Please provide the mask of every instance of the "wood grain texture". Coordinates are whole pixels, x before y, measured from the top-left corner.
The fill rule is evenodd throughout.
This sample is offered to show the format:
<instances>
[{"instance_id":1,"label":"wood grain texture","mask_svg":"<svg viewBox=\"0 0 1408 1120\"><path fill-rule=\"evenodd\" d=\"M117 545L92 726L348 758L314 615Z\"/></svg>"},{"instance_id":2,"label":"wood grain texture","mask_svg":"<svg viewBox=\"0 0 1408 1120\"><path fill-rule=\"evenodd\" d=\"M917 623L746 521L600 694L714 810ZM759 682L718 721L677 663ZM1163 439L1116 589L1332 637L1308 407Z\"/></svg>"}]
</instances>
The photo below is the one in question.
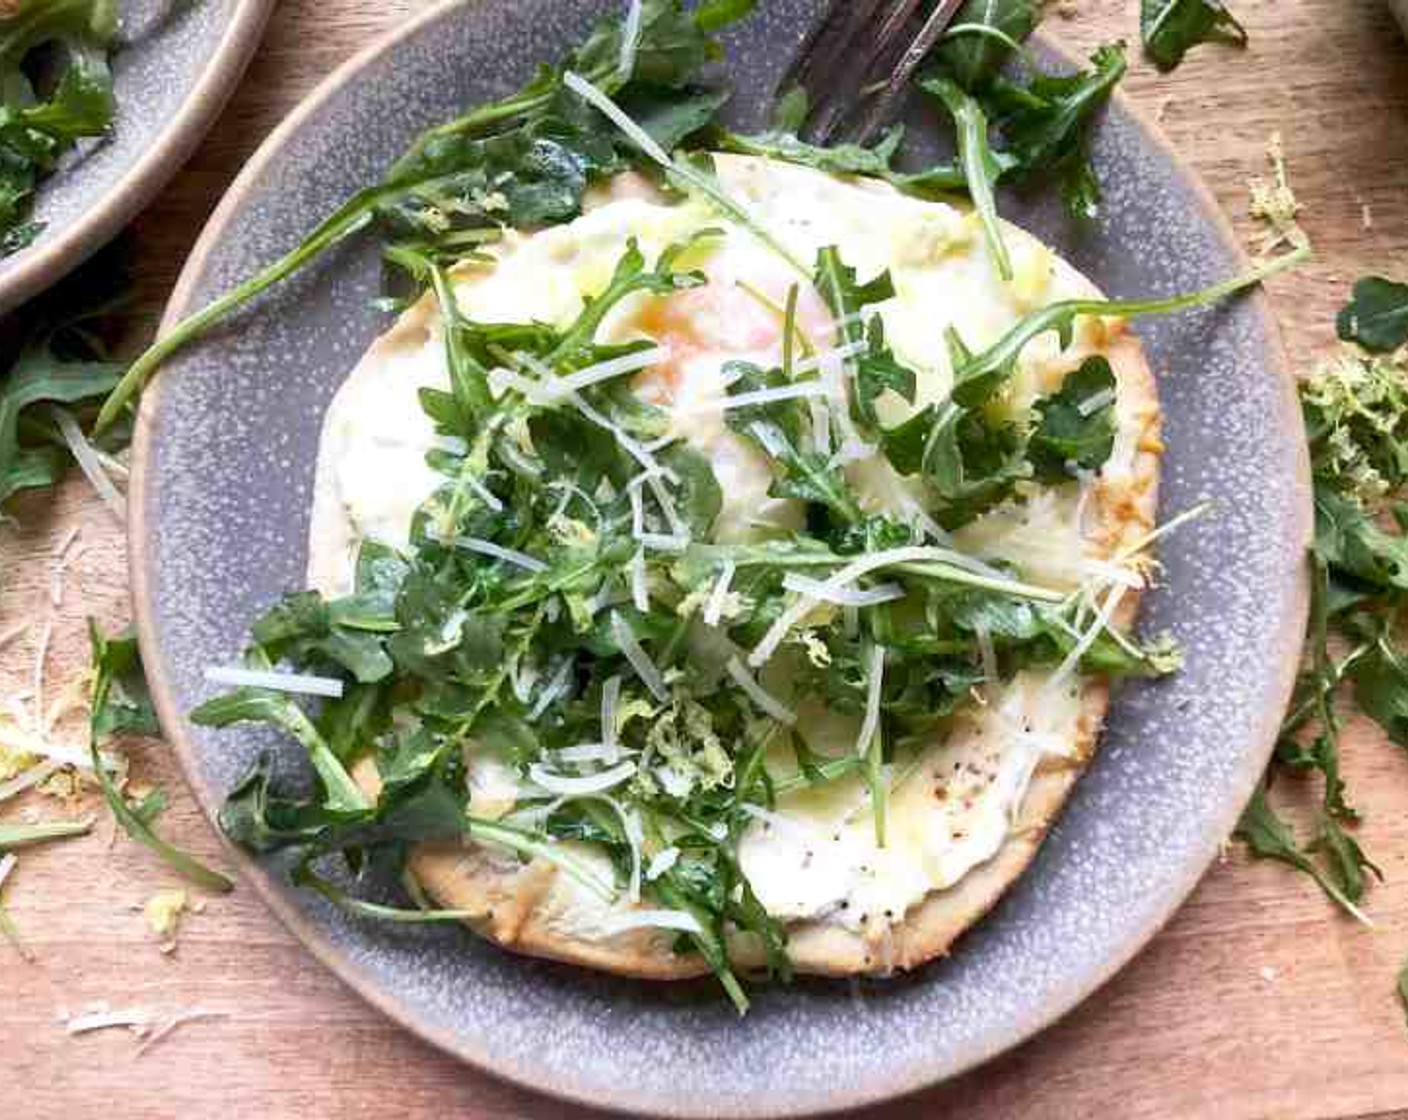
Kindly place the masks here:
<instances>
[{"instance_id":1,"label":"wood grain texture","mask_svg":"<svg viewBox=\"0 0 1408 1120\"><path fill-rule=\"evenodd\" d=\"M27 965L0 943L0 1118L245 1116L260 1117L549 1117L576 1111L499 1083L437 1053L398 1029L345 990L268 915L248 888L215 899L185 923L177 952L163 955L135 907L176 878L101 819L90 838L24 853L4 897L37 960ZM1408 760L1360 719L1348 731L1347 777L1365 819L1360 838L1388 878L1368 899L1378 927L1370 932L1334 915L1312 885L1277 866L1250 863L1234 848L1147 951L1077 1012L1030 1044L953 1084L864 1115L895 1120L950 1114L985 1120L1047 1115L1327 1118L1394 1114L1408 1102L1408 1031L1393 992L1394 974L1408 951ZM1279 128L1317 259L1271 287L1291 351L1305 369L1333 342L1332 317L1353 278L1367 271L1408 272L1408 51L1379 0L1228 0L1252 33L1248 52L1200 49L1172 76L1136 63L1125 87L1145 109L1159 112L1176 149L1196 165L1243 234L1254 232L1246 213L1246 179L1263 173L1265 139ZM206 215L258 140L338 63L421 5L404 0L284 0L241 89L198 154L134 228L134 256L144 307L154 317ZM84 615L118 623L126 616L125 562L120 531L78 478L56 497L18 504L18 525L0 525L0 634L19 620L34 620L29 633L0 650L0 695L28 687L35 639L47 617L55 623L47 694L84 666ZM69 1039L54 1017L98 1000L119 1006L203 1006L228 1017L187 1025L141 1058L123 1031ZM220 846L159 743L133 748L135 773L174 794L163 826L177 841L219 864ZM1112 37L1137 38L1137 0L1074 0L1050 25L1080 50ZM83 527L60 607L48 602L53 544L74 524ZM5 820L35 809L48 816L80 811L36 799L5 807Z\"/></svg>"}]
</instances>

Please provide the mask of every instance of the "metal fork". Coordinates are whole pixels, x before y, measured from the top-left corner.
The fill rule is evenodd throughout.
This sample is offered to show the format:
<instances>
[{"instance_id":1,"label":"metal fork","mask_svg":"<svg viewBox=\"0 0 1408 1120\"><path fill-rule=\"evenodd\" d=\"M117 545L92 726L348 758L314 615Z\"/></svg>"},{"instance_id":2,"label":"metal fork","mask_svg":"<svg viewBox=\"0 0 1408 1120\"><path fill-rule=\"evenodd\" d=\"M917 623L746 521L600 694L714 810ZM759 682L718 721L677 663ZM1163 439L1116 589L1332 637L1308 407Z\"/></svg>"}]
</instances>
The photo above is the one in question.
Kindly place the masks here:
<instances>
[{"instance_id":1,"label":"metal fork","mask_svg":"<svg viewBox=\"0 0 1408 1120\"><path fill-rule=\"evenodd\" d=\"M891 119L912 75L949 26L963 0L939 0L916 35L902 51L898 50L922 0L833 0L825 14L808 33L778 86L779 95L800 87L807 95L810 109L803 136L817 145L844 138L856 143L869 143Z\"/></svg>"}]
</instances>

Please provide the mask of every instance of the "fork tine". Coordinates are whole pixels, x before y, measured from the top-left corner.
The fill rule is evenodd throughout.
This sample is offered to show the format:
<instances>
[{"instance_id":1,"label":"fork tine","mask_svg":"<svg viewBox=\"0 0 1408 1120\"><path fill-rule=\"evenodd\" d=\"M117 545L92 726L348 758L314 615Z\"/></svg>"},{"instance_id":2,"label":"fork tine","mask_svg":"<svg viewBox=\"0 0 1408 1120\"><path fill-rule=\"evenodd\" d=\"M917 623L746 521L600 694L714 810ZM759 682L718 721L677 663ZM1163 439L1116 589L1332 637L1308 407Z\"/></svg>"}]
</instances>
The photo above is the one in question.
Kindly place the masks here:
<instances>
[{"instance_id":1,"label":"fork tine","mask_svg":"<svg viewBox=\"0 0 1408 1120\"><path fill-rule=\"evenodd\" d=\"M854 137L856 143L867 144L892 116L896 105L914 73L948 28L963 0L939 0L918 34L896 64L885 86L876 97Z\"/></svg>"},{"instance_id":2,"label":"fork tine","mask_svg":"<svg viewBox=\"0 0 1408 1120\"><path fill-rule=\"evenodd\" d=\"M903 0L895 6L878 31L873 42L862 53L863 65L862 74L868 75L876 65L891 49L910 21L922 0Z\"/></svg>"},{"instance_id":3,"label":"fork tine","mask_svg":"<svg viewBox=\"0 0 1408 1120\"><path fill-rule=\"evenodd\" d=\"M819 55L813 55L808 61L811 68L820 70L806 90L812 105L806 132L815 143L824 143L840 122L851 114L856 91L877 60L885 55L921 0L859 0L851 5L852 11L842 38L832 41L826 67L818 66Z\"/></svg>"}]
</instances>

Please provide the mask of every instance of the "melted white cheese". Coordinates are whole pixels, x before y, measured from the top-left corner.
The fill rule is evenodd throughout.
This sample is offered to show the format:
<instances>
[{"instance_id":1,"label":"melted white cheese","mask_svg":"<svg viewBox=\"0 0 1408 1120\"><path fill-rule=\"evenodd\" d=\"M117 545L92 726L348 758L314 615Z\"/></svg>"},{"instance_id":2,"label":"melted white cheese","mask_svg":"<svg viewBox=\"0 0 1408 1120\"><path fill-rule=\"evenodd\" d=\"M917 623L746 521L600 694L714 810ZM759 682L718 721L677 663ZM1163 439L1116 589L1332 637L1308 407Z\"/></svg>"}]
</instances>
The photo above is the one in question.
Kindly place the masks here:
<instances>
[{"instance_id":1,"label":"melted white cheese","mask_svg":"<svg viewBox=\"0 0 1408 1120\"><path fill-rule=\"evenodd\" d=\"M900 766L887 800L885 846L879 846L869 795L859 777L780 797L776 815L750 827L740 845L739 860L761 902L771 914L787 920L824 919L858 930L877 931L900 918L929 892L949 887L995 854L1006 840L1036 766L1046 754L1063 754L1076 739L1081 706L1075 689L1049 690L1045 673L1022 673L999 692L989 706L966 712L947 737Z\"/></svg>"},{"instance_id":2,"label":"melted white cheese","mask_svg":"<svg viewBox=\"0 0 1408 1120\"><path fill-rule=\"evenodd\" d=\"M639 394L671 411L675 433L710 459L725 500L715 534L719 540L746 540L762 525L796 527L798 505L766 496L773 479L766 454L728 429L722 412L724 363L737 359L768 365L781 361L781 308L798 277L777 254L698 203L670 205L625 190L572 223L529 235L510 234L491 250L495 261L456 274L455 295L468 318L488 322L539 320L564 328L607 283L629 237L653 260L666 246L708 227L723 231L692 248L680 266L704 269L708 285L667 298L633 297L611 312L598 335L604 342L648 338L670 349L670 359L635 382ZM857 779L785 797L776 816L749 828L739 851L744 869L768 912L787 920L824 919L867 931L899 919L928 893L951 886L1001 848L1036 764L1074 741L1080 706L1073 690L1052 697L1038 674L1025 674L958 719L952 733L896 772L888 801L888 844L878 847L864 785ZM864 281L888 267L898 294L877 308L897 355L919 373L913 406L890 394L878 402L887 425L948 394L952 376L943 331L952 324L974 351L993 342L1034 305L1094 293L1089 283L1022 230L1004 230L1017 275L1011 283L999 278L971 215L944 204L905 198L878 184L834 179L809 169L744 157L719 156L716 167L723 187L803 261L833 244ZM425 330L404 330L371 352L336 395L325 424L322 468L345 520L314 541L310 576L328 594L347 591L356 547L367 536L404 549L414 512L443 480L424 462L435 436L416 395L421 387L449 388L441 328L433 312ZM961 533L966 547L1016 564L1024 577L1074 587L1087 575L1076 487L996 510ZM849 479L865 509L902 513L924 498L922 487L876 457L848 466ZM1015 377L1017 405L1053 388L1077 362L1048 334L1025 348ZM823 755L854 749L856 722L803 703L799 726ZM818 351L834 346L834 324L814 289L802 285L798 323ZM505 809L512 778L485 763L473 777L474 796L490 814ZM580 915L593 907L586 895L573 906L580 933L605 927ZM770 669L767 686L785 696L786 684ZM343 552L330 566L326 550Z\"/></svg>"}]
</instances>

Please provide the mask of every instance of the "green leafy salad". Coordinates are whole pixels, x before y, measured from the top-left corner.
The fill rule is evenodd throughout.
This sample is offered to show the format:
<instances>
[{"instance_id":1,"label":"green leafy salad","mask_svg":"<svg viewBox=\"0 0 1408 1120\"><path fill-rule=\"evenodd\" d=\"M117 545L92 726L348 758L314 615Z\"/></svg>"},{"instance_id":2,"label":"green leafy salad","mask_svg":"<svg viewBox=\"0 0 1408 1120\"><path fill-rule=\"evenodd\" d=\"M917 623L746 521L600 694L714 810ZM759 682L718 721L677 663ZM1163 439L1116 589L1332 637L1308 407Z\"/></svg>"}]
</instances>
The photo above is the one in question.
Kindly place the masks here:
<instances>
[{"instance_id":1,"label":"green leafy salad","mask_svg":"<svg viewBox=\"0 0 1408 1120\"><path fill-rule=\"evenodd\" d=\"M739 858L740 838L787 794L859 781L875 847L890 845L889 802L907 769L975 697L1033 671L1063 682L1157 675L1177 667L1176 649L1140 643L1115 626L1111 573L1096 574L1073 591L1023 579L1012 564L977 557L954 537L987 513L1047 488L1072 492L1110 459L1116 443L1116 378L1106 357L1093 355L1021 410L1010 403L1019 357L1041 335L1070 343L1079 318L1165 313L1222 299L1299 259L1299 253L1201 293L1155 301L1062 300L1035 309L989 347L969 348L960 325L946 336L953 391L894 425L881 405L889 397L915 404L917 372L897 354L874 307L896 295L889 272L863 277L835 246L800 261L717 179L708 151L737 151L832 173L870 175L917 194L967 189L996 271L1015 271L991 188L1000 177L1056 170L1077 212L1090 213L1099 196L1084 153L1084 126L1123 68L1117 48L1106 48L1084 75L1004 77L1001 68L1036 21L970 4L966 19L994 33L955 29L920 80L958 130L954 165L897 171L898 129L875 148L814 148L796 137L807 107L788 96L770 132L741 137L715 120L728 91L706 81L723 55L714 33L747 14L748 3L645 0L512 95L424 133L381 182L358 193L288 256L171 332L132 368L108 404L114 416L165 356L348 235L375 228L389 264L435 302L449 381L419 393L437 440L426 460L439 482L415 514L406 548L362 539L349 595L289 594L257 621L242 665L209 674L235 688L192 713L202 725L270 724L303 746L316 778L311 793L293 795L265 758L227 799L220 823L230 838L256 852L293 849L296 880L361 913L402 922L479 917L432 903L406 871L409 854L426 841L474 841L510 860L545 861L590 894L622 905L713 970L741 1011L748 1001L730 958L740 938L773 976L789 976L788 925L763 905ZM660 360L651 341L602 342L601 325L629 299L677 296L711 284L706 248L722 231L706 225L650 258L634 240L621 245L611 274L571 323L473 321L455 301L453 270L514 230L546 228L579 217L587 191L629 170L755 237L793 276L785 299L768 303L781 333L780 361L728 365L726 428L771 465L769 498L794 504L798 520L740 543L715 531L726 496L709 458L672 435L666 412L630 389L631 378ZM860 500L845 467L870 457L924 490L925 503L876 514ZM797 711L805 703L849 718L857 731L844 750L822 749ZM507 775L508 797L478 789L465 761L467 745ZM799 326L806 299L824 304L834 335L817 339ZM388 876L403 883L411 904L386 897ZM790 666L786 695L773 687L778 662ZM1116 561L1135 562L1153 532Z\"/></svg>"}]
</instances>

